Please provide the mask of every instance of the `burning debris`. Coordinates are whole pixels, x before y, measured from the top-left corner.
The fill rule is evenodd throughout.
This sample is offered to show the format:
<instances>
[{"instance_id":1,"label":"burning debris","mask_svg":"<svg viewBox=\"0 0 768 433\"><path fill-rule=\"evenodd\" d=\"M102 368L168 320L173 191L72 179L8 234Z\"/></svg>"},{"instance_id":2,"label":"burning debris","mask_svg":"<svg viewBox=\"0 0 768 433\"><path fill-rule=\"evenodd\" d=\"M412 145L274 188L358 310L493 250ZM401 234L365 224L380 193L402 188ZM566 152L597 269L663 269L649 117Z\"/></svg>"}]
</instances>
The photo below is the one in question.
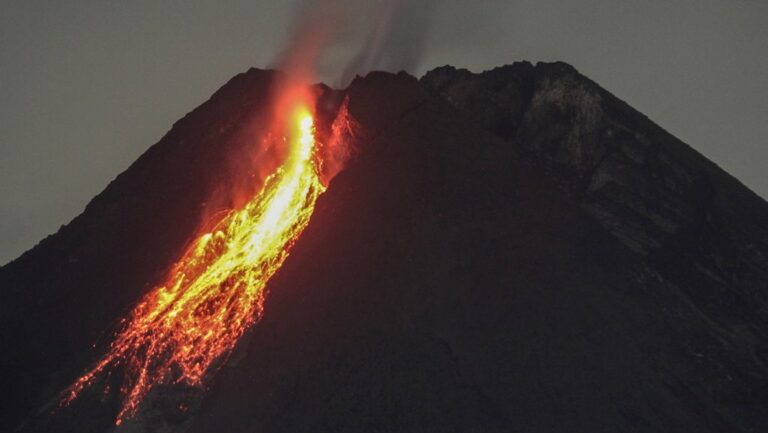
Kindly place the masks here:
<instances>
[{"instance_id":1,"label":"burning debris","mask_svg":"<svg viewBox=\"0 0 768 433\"><path fill-rule=\"evenodd\" d=\"M315 62L333 34L334 21L328 7L335 2L318 2L305 18L281 63L289 76L275 84L272 119L261 145L283 156L283 161L264 181L261 189L239 208L213 215L202 227L214 227L197 235L181 258L172 266L166 281L148 292L124 321L108 351L93 367L66 390L61 405L69 405L87 388L117 367L122 369L121 406L115 421L117 425L136 414L142 402L157 385L178 383L199 388L231 352L240 338L261 317L266 285L290 253L291 247L309 222L317 199L335 174L339 172L349 154L344 141L351 128L345 103L330 128L330 144L318 143L314 112L317 101L307 85L314 75Z\"/></svg>"},{"instance_id":2,"label":"burning debris","mask_svg":"<svg viewBox=\"0 0 768 433\"><path fill-rule=\"evenodd\" d=\"M309 88L320 52L332 41L333 19L303 26L281 64L288 75L252 70L231 81L102 193L77 220L1 271L3 327L13 335L2 340L4 370L14 372L10 426L24 432L105 432L143 413L152 397L175 387L206 388L217 371L216 394L201 407L176 400L160 424L187 431L506 431L527 428L531 431L764 431L767 425L766 309L764 283L768 277L768 208L764 202L681 142L567 65L519 63L478 74L449 67L436 69L419 80L406 74L371 73L342 91ZM225 182L221 161L212 170L207 159L223 151L207 132L248 127L259 104L269 114L252 146L266 146L277 156L264 177L222 214L201 212L200 201ZM84 348L115 314L68 332L82 318L93 316L95 293L115 311L130 311L96 363ZM394 18L388 14L366 42L371 48L346 69L359 74L380 62L385 30ZM155 241L153 235L169 232L190 213L202 229L179 230L169 242ZM230 372L218 371L244 337L251 348ZM71 406L56 420L45 410L52 395L71 384L58 402ZM120 404L86 400L101 384ZM191 169L208 182L187 184L181 175ZM148 244L163 250L140 269ZM126 233L143 233L133 245L126 242ZM250 144L228 139L228 151ZM170 264L170 270L159 280L155 269ZM142 280L154 283L140 294ZM146 184L163 191L153 196ZM346 165L353 151L361 155Z\"/></svg>"},{"instance_id":3,"label":"burning debris","mask_svg":"<svg viewBox=\"0 0 768 433\"><path fill-rule=\"evenodd\" d=\"M114 430L115 416L125 431L407 431L572 431L625 431L641 425L648 431L765 431L765 396L756 391L766 383L763 283L768 276L767 204L675 138L566 65L521 63L478 74L446 67L418 79L404 74L372 73L342 91L303 92L304 87L278 86L272 101L263 94L281 74L253 70L233 80L108 188L80 218L18 261L0 269L0 279L13 316L1 316L17 339L3 341L5 369L17 373L8 394L28 403L11 407L17 429L25 433L101 432ZM211 221L199 209L202 194L184 185L181 170L208 173L219 143L188 123L214 130L234 118L242 126L263 114L264 135L279 151L280 163L253 195ZM209 227L176 238L175 248L192 241L172 258L153 258L159 265L175 264L164 279L144 268L140 280L162 281L141 294L130 270L150 246L176 251L153 236L174 229L174 219L149 218L160 209L178 219L192 213ZM106 311L131 311L96 365L87 347L117 314L85 325L85 336L69 331L91 314ZM71 405L51 416L45 404L80 375L65 397ZM348 143L360 151L329 184L325 183L348 156ZM175 190L166 183L185 186L179 195L196 199L164 205ZM206 193L226 182L218 164ZM239 118L247 100L259 100L272 117L252 107ZM225 368L218 369L236 346L243 349ZM137 243L126 243L121 232L140 233ZM121 302L112 286L134 291ZM167 193L152 196L145 185L155 185ZM117 209L133 217L125 228ZM584 159L585 146L598 157ZM634 249L638 239L651 248ZM582 110L596 114L585 122ZM124 255L102 254L123 248Z\"/></svg>"},{"instance_id":4,"label":"burning debris","mask_svg":"<svg viewBox=\"0 0 768 433\"><path fill-rule=\"evenodd\" d=\"M109 352L67 390L63 403L68 404L110 368L120 366L124 369L121 391L123 400L116 424L135 414L141 402L157 384L181 383L193 386L203 386L203 380L221 359L230 353L241 336L260 317L266 284L283 263L293 243L307 225L318 197L326 188L321 182L311 101L296 99L283 104L288 107L287 116L278 116L271 135L274 139L283 140L288 149L285 161L265 182L261 190L241 209L230 210L209 232L200 234L180 260L172 267L167 281L149 292L137 305L110 346Z\"/></svg>"}]
</instances>

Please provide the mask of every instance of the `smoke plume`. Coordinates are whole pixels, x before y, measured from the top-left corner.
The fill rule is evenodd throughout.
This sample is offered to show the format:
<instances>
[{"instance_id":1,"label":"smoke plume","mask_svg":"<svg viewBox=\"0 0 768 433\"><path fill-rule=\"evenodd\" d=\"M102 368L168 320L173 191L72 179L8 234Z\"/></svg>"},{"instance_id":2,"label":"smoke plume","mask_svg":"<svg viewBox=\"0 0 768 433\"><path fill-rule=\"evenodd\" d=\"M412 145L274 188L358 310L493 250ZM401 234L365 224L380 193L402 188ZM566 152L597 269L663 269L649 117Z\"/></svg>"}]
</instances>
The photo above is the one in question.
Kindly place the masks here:
<instances>
[{"instance_id":1,"label":"smoke plume","mask_svg":"<svg viewBox=\"0 0 768 433\"><path fill-rule=\"evenodd\" d=\"M394 72L402 70L411 71L418 67L422 57L432 15L437 5L437 0L408 1L404 0L376 0L368 2L349 0L307 0L297 14L294 34L277 63L277 67L294 74L298 71L318 70L322 65L333 82L344 88L356 75L363 75L373 70L385 70Z\"/></svg>"},{"instance_id":2,"label":"smoke plume","mask_svg":"<svg viewBox=\"0 0 768 433\"><path fill-rule=\"evenodd\" d=\"M362 75L372 70L379 69L391 71L412 70L418 67L423 54L425 41L428 34L430 19L436 6L436 0L426 0L415 2L407 2L403 0L379 0L375 8L374 23L370 28L367 36L355 55L351 60L341 76L341 85L346 85L357 75Z\"/></svg>"}]
</instances>

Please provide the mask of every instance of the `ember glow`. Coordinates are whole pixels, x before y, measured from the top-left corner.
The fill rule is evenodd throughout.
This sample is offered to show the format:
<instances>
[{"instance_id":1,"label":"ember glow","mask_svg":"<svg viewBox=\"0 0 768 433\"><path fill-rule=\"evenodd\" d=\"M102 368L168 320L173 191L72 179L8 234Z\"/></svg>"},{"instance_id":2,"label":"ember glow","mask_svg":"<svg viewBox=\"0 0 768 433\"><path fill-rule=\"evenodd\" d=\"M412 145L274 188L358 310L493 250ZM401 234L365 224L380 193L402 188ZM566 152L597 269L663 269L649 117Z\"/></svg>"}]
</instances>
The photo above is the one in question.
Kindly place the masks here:
<instances>
[{"instance_id":1,"label":"ember glow","mask_svg":"<svg viewBox=\"0 0 768 433\"><path fill-rule=\"evenodd\" d=\"M305 98L291 98L277 105L282 112L276 118L273 136L284 137L288 150L284 163L267 179L259 192L240 209L232 210L209 231L199 235L172 268L166 282L147 293L128 317L103 358L66 391L62 403L69 404L86 388L118 366L122 369L124 376L121 387L122 405L115 421L118 425L135 414L140 404L154 386L161 384L183 384L202 387L204 378L231 352L239 338L261 315L265 285L286 259L294 242L308 224L318 197L325 189L319 175L313 115Z\"/></svg>"}]
</instances>

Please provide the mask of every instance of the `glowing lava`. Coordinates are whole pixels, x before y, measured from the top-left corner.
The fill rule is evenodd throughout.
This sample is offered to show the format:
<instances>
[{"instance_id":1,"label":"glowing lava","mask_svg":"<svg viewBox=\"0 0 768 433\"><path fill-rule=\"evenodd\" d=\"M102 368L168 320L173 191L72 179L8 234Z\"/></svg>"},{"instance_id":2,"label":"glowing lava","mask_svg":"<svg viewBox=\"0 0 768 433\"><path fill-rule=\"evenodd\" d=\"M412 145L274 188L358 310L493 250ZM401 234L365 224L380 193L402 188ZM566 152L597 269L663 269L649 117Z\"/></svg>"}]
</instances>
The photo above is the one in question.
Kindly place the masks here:
<instances>
[{"instance_id":1,"label":"glowing lava","mask_svg":"<svg viewBox=\"0 0 768 433\"><path fill-rule=\"evenodd\" d=\"M286 259L293 243L308 224L318 197L325 189L320 180L315 152L315 137L313 117L306 103L287 104L287 133L288 154L283 165L267 178L260 192L240 209L231 211L209 232L201 234L173 267L166 282L150 291L133 310L102 359L67 390L62 403L67 405L107 370L119 365L125 372L121 387L122 406L116 420L117 424L134 415L142 401L155 385L181 383L201 387L203 378L230 353L241 336L261 315L265 285Z\"/></svg>"}]
</instances>

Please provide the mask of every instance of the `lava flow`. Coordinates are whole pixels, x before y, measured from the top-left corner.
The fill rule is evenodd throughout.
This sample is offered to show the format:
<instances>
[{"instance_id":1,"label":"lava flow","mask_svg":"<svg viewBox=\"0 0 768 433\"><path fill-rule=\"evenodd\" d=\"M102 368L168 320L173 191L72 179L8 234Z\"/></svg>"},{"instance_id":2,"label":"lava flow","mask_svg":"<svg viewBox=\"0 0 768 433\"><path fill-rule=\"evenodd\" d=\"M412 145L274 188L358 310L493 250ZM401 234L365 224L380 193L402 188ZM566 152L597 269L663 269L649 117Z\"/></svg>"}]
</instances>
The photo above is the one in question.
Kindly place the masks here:
<instances>
[{"instance_id":1,"label":"lava flow","mask_svg":"<svg viewBox=\"0 0 768 433\"><path fill-rule=\"evenodd\" d=\"M318 197L324 190L318 167L313 116L306 102L290 102L280 105L288 109L276 118L288 120L274 122L285 137L288 153L283 164L270 176L266 178L260 191L240 209L230 211L211 231L198 236L185 253L173 266L166 282L147 293L124 322L124 326L111 344L107 353L66 391L62 403L69 404L83 391L112 368L120 366L124 374L121 389L122 402L116 421L118 425L135 414L140 404L155 385L182 383L200 387L205 376L230 353L241 336L261 315L265 285L286 259L294 242L308 224Z\"/></svg>"}]
</instances>

